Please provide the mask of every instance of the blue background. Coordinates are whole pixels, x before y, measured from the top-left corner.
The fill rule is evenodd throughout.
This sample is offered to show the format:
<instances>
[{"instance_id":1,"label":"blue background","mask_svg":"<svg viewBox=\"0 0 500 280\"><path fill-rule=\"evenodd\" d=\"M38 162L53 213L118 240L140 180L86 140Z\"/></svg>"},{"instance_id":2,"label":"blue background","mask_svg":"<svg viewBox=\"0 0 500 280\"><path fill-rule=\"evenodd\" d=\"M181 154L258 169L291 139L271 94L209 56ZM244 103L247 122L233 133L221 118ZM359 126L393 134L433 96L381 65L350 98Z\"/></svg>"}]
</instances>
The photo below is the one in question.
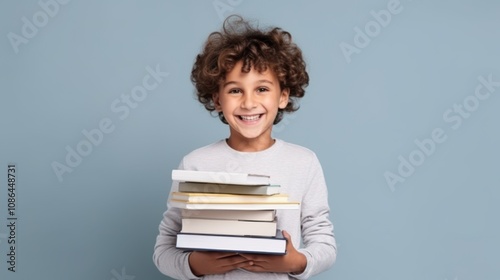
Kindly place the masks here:
<instances>
[{"instance_id":1,"label":"blue background","mask_svg":"<svg viewBox=\"0 0 500 280\"><path fill-rule=\"evenodd\" d=\"M0 279L164 279L152 262L153 247L171 182L169 173L189 151L228 136L227 127L211 116L195 99L189 77L193 61L209 33L219 29L225 16L236 13L258 21L261 26L276 25L289 31L305 54L311 80L300 109L275 127L274 136L313 149L322 163L329 188L329 198L338 246L338 258L334 267L313 279L456 280L479 279L500 279L500 232L499 147L500 87L496 86L488 97L473 103L479 76L500 82L500 1L402 1L388 23L372 31L368 44L349 56L343 54L341 43L356 47L356 29L376 28L372 11L386 10L392 1L254 1L244 0L186 1L74 1L57 5L58 10L45 18L39 1L2 1L0 5L0 168ZM7 272L7 166L10 162L17 165L17 273ZM87 138L81 132L99 128L99 122L109 118L114 128L73 168L59 180L51 165L55 162L66 165L67 145L72 149ZM147 66L170 74L126 115L112 110L112 104L132 91L148 75ZM403 176L391 189L384 175L387 171L399 176L400 156L408 161L412 152L417 165L410 176ZM428 139L436 128L442 130L447 139L422 158L414 141ZM20 44L12 44L8 34L23 35L24 18L41 26ZM455 105L464 103L472 110L466 118L452 111L453 122L442 116ZM462 124L454 130L459 118Z\"/></svg>"}]
</instances>

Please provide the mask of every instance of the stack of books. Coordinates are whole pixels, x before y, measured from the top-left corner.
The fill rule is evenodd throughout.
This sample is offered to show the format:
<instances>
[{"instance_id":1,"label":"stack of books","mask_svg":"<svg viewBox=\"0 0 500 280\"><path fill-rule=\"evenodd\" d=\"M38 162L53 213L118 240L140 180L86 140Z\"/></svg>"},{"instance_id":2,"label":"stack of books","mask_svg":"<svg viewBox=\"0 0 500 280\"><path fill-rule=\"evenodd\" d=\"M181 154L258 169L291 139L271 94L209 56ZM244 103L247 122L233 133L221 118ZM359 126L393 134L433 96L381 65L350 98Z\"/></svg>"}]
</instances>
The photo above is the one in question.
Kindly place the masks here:
<instances>
[{"instance_id":1,"label":"stack of books","mask_svg":"<svg viewBox=\"0 0 500 280\"><path fill-rule=\"evenodd\" d=\"M277 226L276 209L299 209L299 203L290 201L287 194L281 193L279 185L271 185L269 176L235 173L177 170L172 170L172 180L179 181L179 191L171 194L170 205L182 209L182 225L181 232L177 234L177 248L185 250L195 250L226 251L243 253L286 254L286 242Z\"/></svg>"}]
</instances>

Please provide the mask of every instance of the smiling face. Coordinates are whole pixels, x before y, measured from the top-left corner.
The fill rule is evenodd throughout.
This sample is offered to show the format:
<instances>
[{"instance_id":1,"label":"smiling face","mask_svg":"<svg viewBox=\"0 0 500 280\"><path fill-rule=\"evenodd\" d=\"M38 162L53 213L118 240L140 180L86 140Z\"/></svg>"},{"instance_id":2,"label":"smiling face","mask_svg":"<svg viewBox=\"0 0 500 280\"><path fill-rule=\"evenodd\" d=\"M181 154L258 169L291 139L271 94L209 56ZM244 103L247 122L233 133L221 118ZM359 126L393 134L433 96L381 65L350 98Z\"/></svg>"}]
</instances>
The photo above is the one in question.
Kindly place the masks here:
<instances>
[{"instance_id":1,"label":"smiling face","mask_svg":"<svg viewBox=\"0 0 500 280\"><path fill-rule=\"evenodd\" d=\"M219 85L219 91L214 97L214 101L215 107L218 112L222 112L230 127L230 136L227 143L234 149L241 151L257 151L265 149L271 146L274 142L271 136L272 127L278 111L278 108L282 109L287 106L289 93L287 89L281 91L279 81L274 73L269 69L260 73L252 67L248 73L241 72L242 63L240 60L226 76L225 80Z\"/></svg>"}]
</instances>

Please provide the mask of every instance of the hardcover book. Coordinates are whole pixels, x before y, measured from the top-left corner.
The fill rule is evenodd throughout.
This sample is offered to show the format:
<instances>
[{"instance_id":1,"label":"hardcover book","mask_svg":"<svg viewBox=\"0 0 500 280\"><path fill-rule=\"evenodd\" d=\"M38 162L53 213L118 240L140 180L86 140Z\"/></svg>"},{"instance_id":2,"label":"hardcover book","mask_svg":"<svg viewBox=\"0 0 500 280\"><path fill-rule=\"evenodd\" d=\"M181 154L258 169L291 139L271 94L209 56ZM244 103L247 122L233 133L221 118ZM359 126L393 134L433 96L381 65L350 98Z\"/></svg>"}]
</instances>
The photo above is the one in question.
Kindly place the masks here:
<instances>
[{"instance_id":1,"label":"hardcover book","mask_svg":"<svg viewBox=\"0 0 500 280\"><path fill-rule=\"evenodd\" d=\"M196 182L179 182L179 192L186 192L209 193L215 193L238 194L265 195L271 195L280 193L280 185L247 185L225 184L206 183Z\"/></svg>"},{"instance_id":2,"label":"hardcover book","mask_svg":"<svg viewBox=\"0 0 500 280\"><path fill-rule=\"evenodd\" d=\"M215 219L182 218L182 226L181 233L191 233L208 234L250 236L269 236L267 237L275 236L277 228L277 224L276 221L269 222L255 221L224 220Z\"/></svg>"},{"instance_id":3,"label":"hardcover book","mask_svg":"<svg viewBox=\"0 0 500 280\"><path fill-rule=\"evenodd\" d=\"M274 221L276 214L276 210L204 210L200 211L198 210L182 209L181 214L182 218L222 219L231 220L237 220L260 221Z\"/></svg>"},{"instance_id":4,"label":"hardcover book","mask_svg":"<svg viewBox=\"0 0 500 280\"><path fill-rule=\"evenodd\" d=\"M284 194L278 194L266 196L260 195L249 195L227 194L203 193L174 192L171 195L171 199L181 201L191 202L198 203L261 203L284 202L288 202L288 195Z\"/></svg>"},{"instance_id":5,"label":"hardcover book","mask_svg":"<svg viewBox=\"0 0 500 280\"><path fill-rule=\"evenodd\" d=\"M286 254L286 240L282 235L281 230L278 229L274 237L263 237L218 235L202 234L178 233L177 236L176 247L187 251L191 251L195 250L200 251L219 251L243 253L268 254L282 255Z\"/></svg>"},{"instance_id":6,"label":"hardcover book","mask_svg":"<svg viewBox=\"0 0 500 280\"><path fill-rule=\"evenodd\" d=\"M270 176L265 175L261 175L241 173L219 172L204 171L182 170L172 170L172 180L176 181L195 182L225 184L252 185L270 185Z\"/></svg>"},{"instance_id":7,"label":"hardcover book","mask_svg":"<svg viewBox=\"0 0 500 280\"><path fill-rule=\"evenodd\" d=\"M208 203L196 202L188 202L184 200L169 199L169 206L183 209L202 210L248 210L269 210L280 209L295 210L299 209L300 203L298 202L287 202L249 203L214 203L206 202Z\"/></svg>"}]
</instances>

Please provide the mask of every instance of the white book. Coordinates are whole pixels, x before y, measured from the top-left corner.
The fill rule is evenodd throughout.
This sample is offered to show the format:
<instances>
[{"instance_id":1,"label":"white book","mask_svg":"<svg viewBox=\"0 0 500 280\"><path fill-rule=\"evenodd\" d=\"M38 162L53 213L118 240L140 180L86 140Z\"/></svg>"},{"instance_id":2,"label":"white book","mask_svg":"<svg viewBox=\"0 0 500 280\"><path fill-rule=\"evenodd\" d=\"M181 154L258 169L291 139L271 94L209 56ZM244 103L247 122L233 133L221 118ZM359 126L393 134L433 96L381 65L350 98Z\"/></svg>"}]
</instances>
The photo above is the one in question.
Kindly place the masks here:
<instances>
[{"instance_id":1,"label":"white book","mask_svg":"<svg viewBox=\"0 0 500 280\"><path fill-rule=\"evenodd\" d=\"M211 219L183 218L182 221L182 226L181 233L188 233L209 234L228 235L253 236L266 236L270 237L276 235L277 225L276 221L271 222L251 221L225 220Z\"/></svg>"},{"instance_id":2,"label":"white book","mask_svg":"<svg viewBox=\"0 0 500 280\"><path fill-rule=\"evenodd\" d=\"M278 194L266 196L260 195L247 195L229 194L207 193L200 193L178 192L173 192L171 195L171 199L176 200L189 202L204 203L260 203L283 202L288 202L288 194Z\"/></svg>"},{"instance_id":3,"label":"white book","mask_svg":"<svg viewBox=\"0 0 500 280\"><path fill-rule=\"evenodd\" d=\"M282 202L260 203L202 203L188 202L181 200L169 199L169 206L184 209L203 210L207 209L214 210L271 210L278 209L297 210L300 206L300 202Z\"/></svg>"},{"instance_id":4,"label":"white book","mask_svg":"<svg viewBox=\"0 0 500 280\"><path fill-rule=\"evenodd\" d=\"M217 219L236 220L259 221L273 221L276 216L276 210L200 210L202 211L197 210L183 209L182 210L181 214L183 218L194 218Z\"/></svg>"},{"instance_id":5,"label":"white book","mask_svg":"<svg viewBox=\"0 0 500 280\"><path fill-rule=\"evenodd\" d=\"M225 184L208 183L192 182L179 182L179 191L182 192L214 193L239 194L266 195L271 195L280 193L280 185L247 185Z\"/></svg>"},{"instance_id":6,"label":"white book","mask_svg":"<svg viewBox=\"0 0 500 280\"><path fill-rule=\"evenodd\" d=\"M179 233L177 234L176 247L188 251L196 250L199 251L219 251L243 253L268 254L282 255L286 254L286 240L282 235L280 230L278 230L275 237L260 237L238 236L216 235L201 234Z\"/></svg>"},{"instance_id":7,"label":"white book","mask_svg":"<svg viewBox=\"0 0 500 280\"><path fill-rule=\"evenodd\" d=\"M264 175L249 174L243 173L219 172L204 171L182 170L172 170L172 181L198 182L207 183L227 184L250 185L270 185L270 176Z\"/></svg>"}]
</instances>

